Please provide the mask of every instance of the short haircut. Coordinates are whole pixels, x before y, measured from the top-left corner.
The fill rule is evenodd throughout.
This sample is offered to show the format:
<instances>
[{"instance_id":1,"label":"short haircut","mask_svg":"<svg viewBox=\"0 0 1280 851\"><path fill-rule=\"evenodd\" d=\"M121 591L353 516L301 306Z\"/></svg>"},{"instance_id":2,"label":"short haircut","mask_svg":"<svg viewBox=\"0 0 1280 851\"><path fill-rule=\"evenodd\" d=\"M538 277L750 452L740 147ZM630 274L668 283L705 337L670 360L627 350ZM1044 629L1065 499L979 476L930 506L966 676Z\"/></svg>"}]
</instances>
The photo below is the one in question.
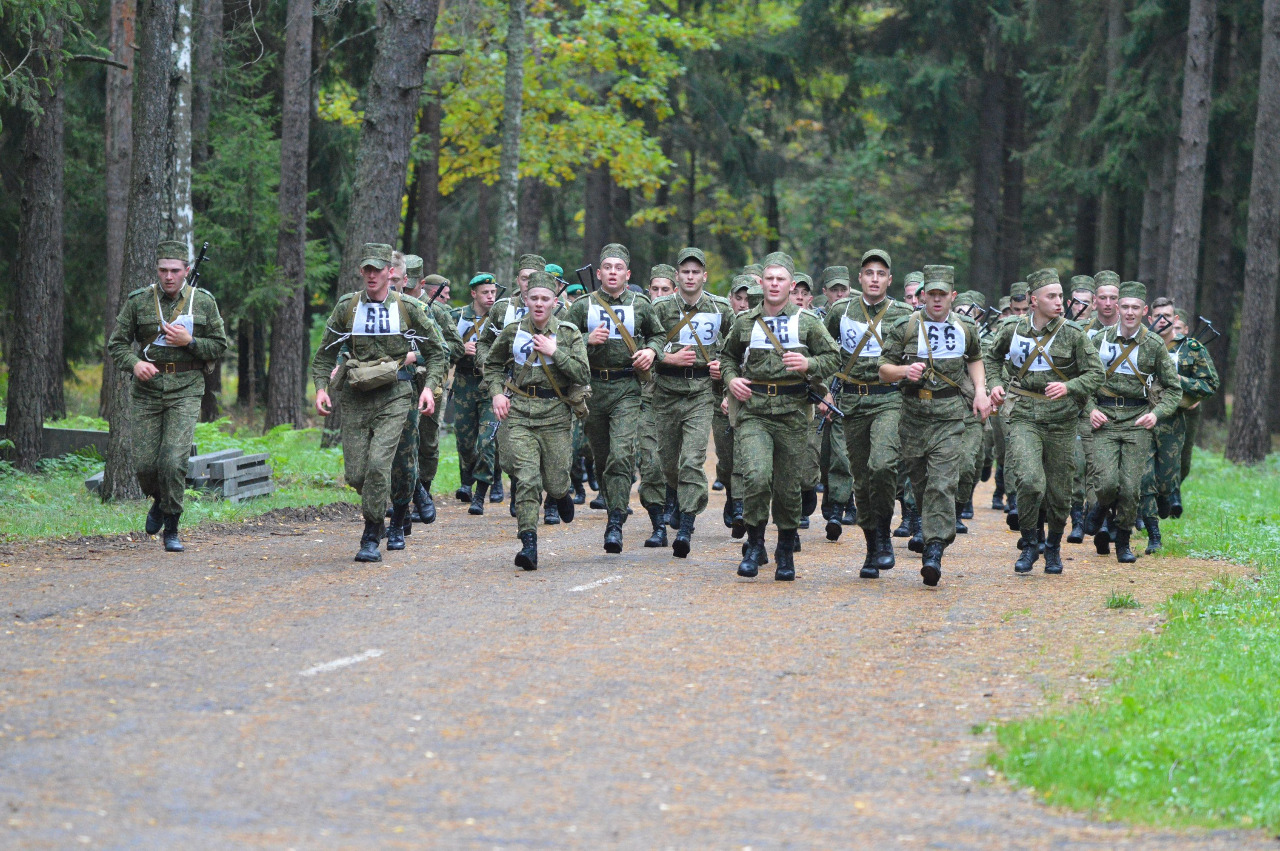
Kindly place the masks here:
<instances>
[{"instance_id":1,"label":"short haircut","mask_svg":"<svg viewBox=\"0 0 1280 851\"><path fill-rule=\"evenodd\" d=\"M393 250L391 256L391 260L388 265L397 269L402 272L405 272L406 268L406 264L405 255L399 251Z\"/></svg>"},{"instance_id":2,"label":"short haircut","mask_svg":"<svg viewBox=\"0 0 1280 851\"><path fill-rule=\"evenodd\" d=\"M1150 306L1152 310L1153 310L1165 307L1174 307L1172 300L1166 297L1162 296L1155 299Z\"/></svg>"}]
</instances>

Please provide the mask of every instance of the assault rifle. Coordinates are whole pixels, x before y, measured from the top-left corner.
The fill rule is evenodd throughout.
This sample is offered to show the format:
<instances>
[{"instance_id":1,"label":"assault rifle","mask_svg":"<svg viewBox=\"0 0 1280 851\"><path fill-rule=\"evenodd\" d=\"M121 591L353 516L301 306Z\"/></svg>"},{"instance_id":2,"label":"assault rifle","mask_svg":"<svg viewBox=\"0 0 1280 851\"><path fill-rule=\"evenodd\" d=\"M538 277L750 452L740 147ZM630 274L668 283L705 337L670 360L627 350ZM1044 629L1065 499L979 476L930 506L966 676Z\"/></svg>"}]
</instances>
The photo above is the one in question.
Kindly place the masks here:
<instances>
[{"instance_id":1,"label":"assault rifle","mask_svg":"<svg viewBox=\"0 0 1280 851\"><path fill-rule=\"evenodd\" d=\"M209 241L203 243L200 253L192 266L186 283L194 289L196 288L201 274L200 269L202 264L208 257Z\"/></svg>"},{"instance_id":2,"label":"assault rifle","mask_svg":"<svg viewBox=\"0 0 1280 851\"><path fill-rule=\"evenodd\" d=\"M821 435L832 416L843 418L844 414L842 410L835 406L834 402L826 402L824 398L811 388L807 392L808 399L819 405L824 405L829 409L827 413L819 418L816 433ZM831 398L835 398L834 392Z\"/></svg>"},{"instance_id":3,"label":"assault rifle","mask_svg":"<svg viewBox=\"0 0 1280 851\"><path fill-rule=\"evenodd\" d=\"M1204 345L1208 345L1221 336L1221 333L1216 330L1210 320L1203 316L1197 316L1197 323L1194 331L1191 336ZM1213 334L1209 339L1201 339L1200 335L1206 333Z\"/></svg>"},{"instance_id":4,"label":"assault rifle","mask_svg":"<svg viewBox=\"0 0 1280 851\"><path fill-rule=\"evenodd\" d=\"M1074 322L1087 311L1091 305L1090 303L1076 298L1073 296L1067 300L1066 311L1066 318Z\"/></svg>"},{"instance_id":5,"label":"assault rifle","mask_svg":"<svg viewBox=\"0 0 1280 851\"><path fill-rule=\"evenodd\" d=\"M1173 321L1166 316L1163 315L1154 317L1149 327L1151 332L1158 335L1172 325Z\"/></svg>"}]
</instances>

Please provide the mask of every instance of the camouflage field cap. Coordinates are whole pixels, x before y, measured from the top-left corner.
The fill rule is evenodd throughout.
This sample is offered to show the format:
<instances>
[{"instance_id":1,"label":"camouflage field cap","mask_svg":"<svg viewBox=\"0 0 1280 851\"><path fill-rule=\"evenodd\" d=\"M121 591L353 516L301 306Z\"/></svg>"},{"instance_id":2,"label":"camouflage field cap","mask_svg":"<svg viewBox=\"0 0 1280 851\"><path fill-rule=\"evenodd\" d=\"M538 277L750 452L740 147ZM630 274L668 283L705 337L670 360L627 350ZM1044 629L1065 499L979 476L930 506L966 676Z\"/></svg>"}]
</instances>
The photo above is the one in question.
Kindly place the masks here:
<instances>
[{"instance_id":1,"label":"camouflage field cap","mask_svg":"<svg viewBox=\"0 0 1280 851\"><path fill-rule=\"evenodd\" d=\"M918 271L914 271L907 274L904 280L904 287L911 284L923 284L924 280L923 272Z\"/></svg>"},{"instance_id":2,"label":"camouflage field cap","mask_svg":"<svg viewBox=\"0 0 1280 851\"><path fill-rule=\"evenodd\" d=\"M1030 290L1028 282L1024 281L1021 281L1011 284L1009 294L1011 301L1021 302L1026 300Z\"/></svg>"},{"instance_id":3,"label":"camouflage field cap","mask_svg":"<svg viewBox=\"0 0 1280 851\"><path fill-rule=\"evenodd\" d=\"M486 284L496 284L496 279L492 274L483 272L475 275L469 282L469 287L473 289L478 286Z\"/></svg>"},{"instance_id":4,"label":"camouflage field cap","mask_svg":"<svg viewBox=\"0 0 1280 851\"><path fill-rule=\"evenodd\" d=\"M405 254L404 258L406 277L407 280L415 282L419 280L423 277L423 260L420 256L411 254Z\"/></svg>"},{"instance_id":5,"label":"camouflage field cap","mask_svg":"<svg viewBox=\"0 0 1280 851\"><path fill-rule=\"evenodd\" d=\"M926 293L936 291L949 292L953 290L955 275L954 267L947 265L925 265L923 271L924 282L921 289Z\"/></svg>"},{"instance_id":6,"label":"camouflage field cap","mask_svg":"<svg viewBox=\"0 0 1280 851\"><path fill-rule=\"evenodd\" d=\"M850 271L847 266L828 266L822 271L821 278L822 284L824 289L836 286L850 287Z\"/></svg>"},{"instance_id":7,"label":"camouflage field cap","mask_svg":"<svg viewBox=\"0 0 1280 851\"><path fill-rule=\"evenodd\" d=\"M1043 287L1053 284L1059 284L1060 280L1057 270L1052 268L1046 268L1035 271L1028 276L1027 285L1029 292L1034 292Z\"/></svg>"},{"instance_id":8,"label":"camouflage field cap","mask_svg":"<svg viewBox=\"0 0 1280 851\"><path fill-rule=\"evenodd\" d=\"M1076 275L1070 279L1071 292L1087 291L1092 293L1097 291L1094 277L1086 275Z\"/></svg>"},{"instance_id":9,"label":"camouflage field cap","mask_svg":"<svg viewBox=\"0 0 1280 851\"><path fill-rule=\"evenodd\" d=\"M1095 290L1104 286L1108 286L1119 287L1121 283L1119 275L1116 272L1107 270L1098 272L1094 275Z\"/></svg>"},{"instance_id":10,"label":"camouflage field cap","mask_svg":"<svg viewBox=\"0 0 1280 851\"><path fill-rule=\"evenodd\" d=\"M756 285L754 280L750 275L736 275L732 280L730 291L731 294L735 294L740 291L748 289Z\"/></svg>"},{"instance_id":11,"label":"camouflage field cap","mask_svg":"<svg viewBox=\"0 0 1280 851\"><path fill-rule=\"evenodd\" d=\"M619 259L629 266L630 262L630 252L625 246L619 243L611 243L604 246L601 250L599 257L599 263L603 263L607 258Z\"/></svg>"},{"instance_id":12,"label":"camouflage field cap","mask_svg":"<svg viewBox=\"0 0 1280 851\"><path fill-rule=\"evenodd\" d=\"M795 265L793 259L787 254L783 252L772 252L765 257L762 266L762 270L771 266L777 266L786 269L788 273L794 276L795 272Z\"/></svg>"},{"instance_id":13,"label":"camouflage field cap","mask_svg":"<svg viewBox=\"0 0 1280 851\"><path fill-rule=\"evenodd\" d=\"M1002 313L1010 308L1010 298L1007 296L1002 296L997 303L997 309Z\"/></svg>"},{"instance_id":14,"label":"camouflage field cap","mask_svg":"<svg viewBox=\"0 0 1280 851\"><path fill-rule=\"evenodd\" d=\"M185 264L189 263L189 254L187 246L184 242L177 240L163 240L158 243L156 249L156 259L158 263L161 260L179 260Z\"/></svg>"},{"instance_id":15,"label":"camouflage field cap","mask_svg":"<svg viewBox=\"0 0 1280 851\"><path fill-rule=\"evenodd\" d=\"M534 254L524 254L519 259L517 267L517 274L522 271L529 270L544 271L547 265L547 261L541 256Z\"/></svg>"},{"instance_id":16,"label":"camouflage field cap","mask_svg":"<svg viewBox=\"0 0 1280 851\"><path fill-rule=\"evenodd\" d=\"M677 270L673 267L667 264L657 264L651 268L649 276L650 281L660 278L669 280L674 283L677 279L678 275Z\"/></svg>"},{"instance_id":17,"label":"camouflage field cap","mask_svg":"<svg viewBox=\"0 0 1280 851\"><path fill-rule=\"evenodd\" d=\"M527 292L531 292L535 288L547 289L554 294L557 288L554 277L540 268L533 271L529 278Z\"/></svg>"},{"instance_id":18,"label":"camouflage field cap","mask_svg":"<svg viewBox=\"0 0 1280 851\"><path fill-rule=\"evenodd\" d=\"M563 268L557 264L546 264L544 271L554 276L562 278L564 274Z\"/></svg>"},{"instance_id":19,"label":"camouflage field cap","mask_svg":"<svg viewBox=\"0 0 1280 851\"><path fill-rule=\"evenodd\" d=\"M888 252L882 249L876 248L872 248L863 253L860 264L860 268L864 266L869 262L873 260L878 260L891 270L891 258Z\"/></svg>"},{"instance_id":20,"label":"camouflage field cap","mask_svg":"<svg viewBox=\"0 0 1280 851\"><path fill-rule=\"evenodd\" d=\"M1127 281L1119 284L1119 299L1139 299L1145 302L1147 297L1147 290L1145 284L1137 281Z\"/></svg>"},{"instance_id":21,"label":"camouflage field cap","mask_svg":"<svg viewBox=\"0 0 1280 851\"><path fill-rule=\"evenodd\" d=\"M450 286L450 281L441 275L435 274L426 276L423 282L424 286L433 289Z\"/></svg>"},{"instance_id":22,"label":"camouflage field cap","mask_svg":"<svg viewBox=\"0 0 1280 851\"><path fill-rule=\"evenodd\" d=\"M742 273L747 275L762 276L764 268L762 264L757 263L753 264L749 264L743 267Z\"/></svg>"},{"instance_id":23,"label":"camouflage field cap","mask_svg":"<svg viewBox=\"0 0 1280 851\"><path fill-rule=\"evenodd\" d=\"M1184 309L1175 309L1175 315L1190 329L1190 315L1188 311Z\"/></svg>"},{"instance_id":24,"label":"camouflage field cap","mask_svg":"<svg viewBox=\"0 0 1280 851\"><path fill-rule=\"evenodd\" d=\"M801 286L812 293L812 279L807 273L794 273L794 281L797 286Z\"/></svg>"},{"instance_id":25,"label":"camouflage field cap","mask_svg":"<svg viewBox=\"0 0 1280 851\"><path fill-rule=\"evenodd\" d=\"M986 308L986 302L985 295L976 290L968 290L957 295L955 302L956 306L971 305L975 305L984 309Z\"/></svg>"},{"instance_id":26,"label":"camouflage field cap","mask_svg":"<svg viewBox=\"0 0 1280 851\"><path fill-rule=\"evenodd\" d=\"M763 302L763 290L761 285L753 283L747 290L748 305L751 309L757 307Z\"/></svg>"},{"instance_id":27,"label":"camouflage field cap","mask_svg":"<svg viewBox=\"0 0 1280 851\"><path fill-rule=\"evenodd\" d=\"M695 260L706 269L706 260L704 252L700 249L695 247L686 247L679 252L677 258L677 266L681 265L687 260Z\"/></svg>"},{"instance_id":28,"label":"camouflage field cap","mask_svg":"<svg viewBox=\"0 0 1280 851\"><path fill-rule=\"evenodd\" d=\"M372 267L378 269L386 268L392 261L393 249L391 245L378 243L367 243L363 245L360 264L360 268Z\"/></svg>"}]
</instances>

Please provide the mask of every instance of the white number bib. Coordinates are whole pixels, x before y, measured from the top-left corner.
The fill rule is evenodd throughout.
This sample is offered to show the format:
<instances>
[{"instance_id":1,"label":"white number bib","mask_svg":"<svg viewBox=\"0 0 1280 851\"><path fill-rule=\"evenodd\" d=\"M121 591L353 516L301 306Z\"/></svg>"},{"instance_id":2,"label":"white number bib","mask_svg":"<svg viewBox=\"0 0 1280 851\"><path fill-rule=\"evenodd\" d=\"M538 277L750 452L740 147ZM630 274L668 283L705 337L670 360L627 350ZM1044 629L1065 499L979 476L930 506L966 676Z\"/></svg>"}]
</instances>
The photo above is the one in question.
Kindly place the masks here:
<instances>
[{"instance_id":1,"label":"white number bib","mask_svg":"<svg viewBox=\"0 0 1280 851\"><path fill-rule=\"evenodd\" d=\"M1015 333L1011 342L1009 351L1006 358L1015 369L1021 370L1027 358L1035 348L1036 340L1020 335ZM1045 354L1039 354L1028 368L1028 372L1044 372L1052 369L1051 361L1045 358Z\"/></svg>"},{"instance_id":2,"label":"white number bib","mask_svg":"<svg viewBox=\"0 0 1280 851\"><path fill-rule=\"evenodd\" d=\"M699 342L705 347L713 345L719 334L722 317L720 313L704 313L700 312L693 315L689 322L681 328L678 340L680 346L696 346Z\"/></svg>"},{"instance_id":3,"label":"white number bib","mask_svg":"<svg viewBox=\"0 0 1280 851\"><path fill-rule=\"evenodd\" d=\"M1179 367L1179 350L1175 349L1175 350L1169 352L1169 353L1175 372L1177 372Z\"/></svg>"},{"instance_id":4,"label":"white number bib","mask_svg":"<svg viewBox=\"0 0 1280 851\"><path fill-rule=\"evenodd\" d=\"M749 349L774 349L773 344L759 323L761 321L767 325L785 349L792 349L805 347L800 335L800 314L790 316L782 315L774 317L761 317L759 321L752 324L751 339Z\"/></svg>"},{"instance_id":5,"label":"white number bib","mask_svg":"<svg viewBox=\"0 0 1280 851\"><path fill-rule=\"evenodd\" d=\"M856 350L864 335L868 333L869 323L856 321L846 314L840 319L840 345L846 352L851 353ZM878 338L881 331L881 326L877 325L874 332L862 347L859 356L864 358L869 357L879 358L882 353L882 348Z\"/></svg>"},{"instance_id":6,"label":"white number bib","mask_svg":"<svg viewBox=\"0 0 1280 851\"><path fill-rule=\"evenodd\" d=\"M476 324L473 320L465 318L460 315L456 328L458 335L466 341L471 330Z\"/></svg>"},{"instance_id":7,"label":"white number bib","mask_svg":"<svg viewBox=\"0 0 1280 851\"><path fill-rule=\"evenodd\" d=\"M1122 352L1125 346L1104 340L1100 348L1099 354L1105 368L1109 371ZM1136 346L1127 358L1114 370L1113 374L1138 375L1134 359L1138 351Z\"/></svg>"},{"instance_id":8,"label":"white number bib","mask_svg":"<svg viewBox=\"0 0 1280 851\"><path fill-rule=\"evenodd\" d=\"M533 336L528 332L523 329L518 329L514 339L512 348L513 358L516 364L522 366L526 363L530 355L534 353L534 345Z\"/></svg>"},{"instance_id":9,"label":"white number bib","mask_svg":"<svg viewBox=\"0 0 1280 851\"><path fill-rule=\"evenodd\" d=\"M609 339L622 339L622 335L606 308L598 303L591 303L588 307L587 317L588 335L602 325L609 330ZM622 322L629 334L634 337L635 331L635 315L633 306L623 305L612 306L612 310Z\"/></svg>"},{"instance_id":10,"label":"white number bib","mask_svg":"<svg viewBox=\"0 0 1280 851\"><path fill-rule=\"evenodd\" d=\"M401 333L399 309L390 309L394 306L387 303L365 302L358 306L353 319L352 336L374 336L396 334Z\"/></svg>"},{"instance_id":11,"label":"white number bib","mask_svg":"<svg viewBox=\"0 0 1280 851\"><path fill-rule=\"evenodd\" d=\"M191 314L181 314L168 324L171 326L180 326L186 329L189 333L193 333L193 318ZM151 345L164 346L168 345L165 340L165 335L162 331Z\"/></svg>"},{"instance_id":12,"label":"white number bib","mask_svg":"<svg viewBox=\"0 0 1280 851\"><path fill-rule=\"evenodd\" d=\"M508 302L503 322L503 327L518 321L524 317L528 313L528 308L524 306L517 306L512 302Z\"/></svg>"},{"instance_id":13,"label":"white number bib","mask_svg":"<svg viewBox=\"0 0 1280 851\"><path fill-rule=\"evenodd\" d=\"M937 322L922 319L919 330L917 357L927 360L932 353L933 360L959 358L963 356L966 344L964 328L957 322Z\"/></svg>"}]
</instances>

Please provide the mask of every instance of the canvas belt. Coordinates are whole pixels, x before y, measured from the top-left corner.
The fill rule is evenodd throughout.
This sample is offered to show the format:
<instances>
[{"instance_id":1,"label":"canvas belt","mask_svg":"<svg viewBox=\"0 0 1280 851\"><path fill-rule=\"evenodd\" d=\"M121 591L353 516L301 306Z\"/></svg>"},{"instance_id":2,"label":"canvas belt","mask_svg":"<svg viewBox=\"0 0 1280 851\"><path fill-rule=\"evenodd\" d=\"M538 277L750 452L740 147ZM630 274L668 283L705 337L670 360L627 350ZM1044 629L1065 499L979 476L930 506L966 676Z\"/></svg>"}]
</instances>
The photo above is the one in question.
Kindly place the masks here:
<instances>
[{"instance_id":1,"label":"canvas belt","mask_svg":"<svg viewBox=\"0 0 1280 851\"><path fill-rule=\"evenodd\" d=\"M505 386L514 393L527 398L550 399L557 399L561 397L555 390L536 386L525 388L518 387L509 381Z\"/></svg>"},{"instance_id":2,"label":"canvas belt","mask_svg":"<svg viewBox=\"0 0 1280 851\"><path fill-rule=\"evenodd\" d=\"M1015 385L1010 385L1008 388L1009 392L1020 396L1044 400L1049 400L1048 396L1042 393L1031 391Z\"/></svg>"}]
</instances>

